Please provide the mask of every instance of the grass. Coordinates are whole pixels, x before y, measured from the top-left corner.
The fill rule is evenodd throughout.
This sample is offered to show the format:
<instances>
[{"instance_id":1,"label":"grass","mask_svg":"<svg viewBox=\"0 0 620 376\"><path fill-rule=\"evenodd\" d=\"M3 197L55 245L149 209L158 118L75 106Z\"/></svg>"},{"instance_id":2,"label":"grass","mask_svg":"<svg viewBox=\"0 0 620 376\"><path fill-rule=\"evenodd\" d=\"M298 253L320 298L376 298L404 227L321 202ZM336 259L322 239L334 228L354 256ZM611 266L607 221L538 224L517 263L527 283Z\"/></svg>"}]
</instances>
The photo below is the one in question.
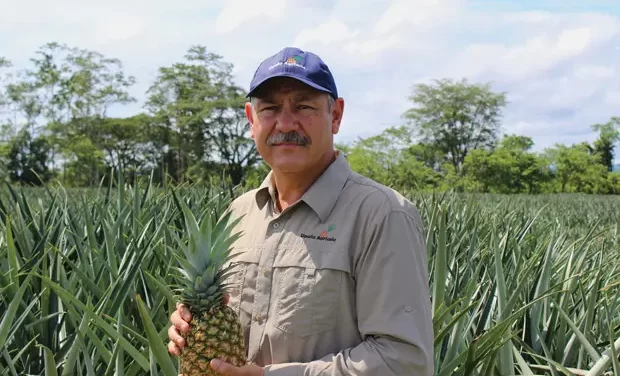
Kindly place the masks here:
<instances>
[{"instance_id":1,"label":"grass","mask_svg":"<svg viewBox=\"0 0 620 376\"><path fill-rule=\"evenodd\" d=\"M436 375L588 375L619 374L618 353L620 346L620 203L619 197L569 195L515 196L407 193L420 209L427 234L432 308L434 313ZM126 189L112 188L73 190L33 188L0 191L0 375L176 375L177 361L165 351L170 314L175 307L171 289L171 270L175 265L169 249L176 245L170 234L171 226L183 226L182 217L169 191L147 185L134 188L119 183ZM213 187L174 187L195 213L204 209L204 203L218 191Z\"/></svg>"}]
</instances>

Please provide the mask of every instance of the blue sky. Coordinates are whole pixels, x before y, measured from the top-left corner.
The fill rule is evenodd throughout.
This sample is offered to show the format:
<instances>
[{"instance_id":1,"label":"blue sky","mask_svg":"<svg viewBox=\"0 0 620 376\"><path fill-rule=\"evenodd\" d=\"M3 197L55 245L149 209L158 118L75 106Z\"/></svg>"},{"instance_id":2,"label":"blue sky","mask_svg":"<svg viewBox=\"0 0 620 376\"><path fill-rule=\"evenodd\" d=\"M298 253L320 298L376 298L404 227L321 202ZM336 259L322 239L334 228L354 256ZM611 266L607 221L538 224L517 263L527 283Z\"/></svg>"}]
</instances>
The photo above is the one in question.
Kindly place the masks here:
<instances>
[{"instance_id":1,"label":"blue sky","mask_svg":"<svg viewBox=\"0 0 620 376\"><path fill-rule=\"evenodd\" d=\"M284 46L292 45L319 53L331 67L347 106L338 142L376 134L386 127L403 123L401 115L410 105L407 99L414 84L440 78L466 78L473 82L491 82L494 90L506 92L509 103L504 111L503 132L533 136L538 151L558 141L568 144L593 140L596 136L590 129L591 124L605 121L620 114L620 0L539 0L501 1L479 0L322 0L283 0L243 1L187 0L177 3L166 0L108 0L104 2L22 0L5 4L0 15L0 55L10 59L16 67L24 67L37 48L47 42L56 41L98 51L121 60L127 73L135 76L138 82L131 91L138 100L137 105L114 109L111 115L125 115L140 111L145 91L156 76L158 67L179 61L191 45L202 44L235 65L237 82L247 88L254 69L261 60Z\"/></svg>"}]
</instances>

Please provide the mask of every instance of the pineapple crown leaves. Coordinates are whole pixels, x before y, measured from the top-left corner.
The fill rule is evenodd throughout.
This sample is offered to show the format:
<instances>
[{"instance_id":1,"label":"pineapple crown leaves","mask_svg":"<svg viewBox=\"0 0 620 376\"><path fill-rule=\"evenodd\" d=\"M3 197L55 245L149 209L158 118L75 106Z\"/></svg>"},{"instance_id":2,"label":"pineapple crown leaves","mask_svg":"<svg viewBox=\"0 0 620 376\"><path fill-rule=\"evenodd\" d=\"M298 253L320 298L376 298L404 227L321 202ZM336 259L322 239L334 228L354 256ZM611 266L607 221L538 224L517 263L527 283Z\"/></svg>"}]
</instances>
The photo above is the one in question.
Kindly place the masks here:
<instances>
[{"instance_id":1,"label":"pineapple crown leaves","mask_svg":"<svg viewBox=\"0 0 620 376\"><path fill-rule=\"evenodd\" d=\"M190 304L209 301L222 296L223 281L228 275L229 268L222 267L227 262L237 254L230 254L230 246L243 234L239 232L232 234L233 229L244 216L240 216L231 221L232 213L228 211L221 219L217 220L218 212L223 211L229 201L216 194L207 204L205 209L200 214L201 219L197 220L187 204L178 198L173 192L173 196L183 216L188 239L186 244L175 231L171 231L171 235L178 247L172 247L172 254L179 263L180 267L173 268L181 274L176 279L185 287L175 290L181 293L183 301Z\"/></svg>"}]
</instances>

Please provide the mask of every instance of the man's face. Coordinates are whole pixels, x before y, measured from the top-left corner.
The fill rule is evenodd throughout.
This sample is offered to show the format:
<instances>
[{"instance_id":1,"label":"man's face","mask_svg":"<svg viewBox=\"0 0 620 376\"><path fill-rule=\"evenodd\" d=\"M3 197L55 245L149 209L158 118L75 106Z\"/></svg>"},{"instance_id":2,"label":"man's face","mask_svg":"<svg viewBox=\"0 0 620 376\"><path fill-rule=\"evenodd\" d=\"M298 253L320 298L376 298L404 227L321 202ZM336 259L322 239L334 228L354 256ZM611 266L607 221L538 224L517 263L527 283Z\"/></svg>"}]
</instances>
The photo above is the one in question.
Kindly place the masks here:
<instances>
[{"instance_id":1,"label":"man's face","mask_svg":"<svg viewBox=\"0 0 620 376\"><path fill-rule=\"evenodd\" d=\"M256 94L258 98L254 106L246 103L246 114L251 127L251 136L255 142L259 153L267 163L274 169L286 172L300 172L311 169L324 161L326 157L333 151L333 135L338 132L342 116L344 103L341 98L337 99L329 109L328 94L316 90L294 79L284 77L271 79L262 86L260 91Z\"/></svg>"}]
</instances>

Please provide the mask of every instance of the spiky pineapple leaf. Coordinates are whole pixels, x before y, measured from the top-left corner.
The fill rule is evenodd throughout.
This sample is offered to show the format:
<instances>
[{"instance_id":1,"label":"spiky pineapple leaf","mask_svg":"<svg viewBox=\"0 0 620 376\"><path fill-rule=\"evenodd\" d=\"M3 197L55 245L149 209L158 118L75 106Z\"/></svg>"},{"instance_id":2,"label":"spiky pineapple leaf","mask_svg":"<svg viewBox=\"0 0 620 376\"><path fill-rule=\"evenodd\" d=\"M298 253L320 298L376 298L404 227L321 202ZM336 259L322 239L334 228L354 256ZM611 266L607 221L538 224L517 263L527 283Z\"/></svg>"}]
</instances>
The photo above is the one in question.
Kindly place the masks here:
<instances>
[{"instance_id":1,"label":"spiky pineapple leaf","mask_svg":"<svg viewBox=\"0 0 620 376\"><path fill-rule=\"evenodd\" d=\"M174 366L171 359L162 342L151 318L151 314L142 299L140 295L136 295L136 299L138 306L140 316L143 322L149 343L149 348L152 352L157 362L163 370L165 376L177 376L178 372Z\"/></svg>"}]
</instances>

